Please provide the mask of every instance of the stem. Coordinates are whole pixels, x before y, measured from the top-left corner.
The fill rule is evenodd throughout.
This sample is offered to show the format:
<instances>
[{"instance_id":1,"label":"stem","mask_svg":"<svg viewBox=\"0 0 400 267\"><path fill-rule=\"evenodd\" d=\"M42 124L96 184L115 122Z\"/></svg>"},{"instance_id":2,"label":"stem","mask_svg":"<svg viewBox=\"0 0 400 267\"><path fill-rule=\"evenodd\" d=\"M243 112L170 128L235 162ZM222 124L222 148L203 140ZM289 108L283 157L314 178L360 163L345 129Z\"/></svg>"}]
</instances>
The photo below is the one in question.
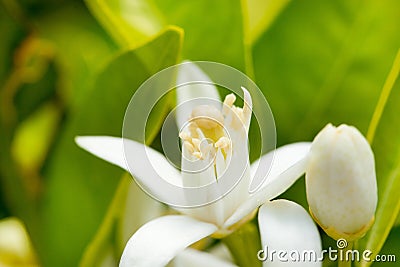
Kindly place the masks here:
<instances>
[{"instance_id":1,"label":"stem","mask_svg":"<svg viewBox=\"0 0 400 267\"><path fill-rule=\"evenodd\" d=\"M386 80L384 85L372 118L368 130L367 135L367 139L371 145L374 138L376 129L378 125L387 101L394 85L398 78L400 71L400 49L399 49L391 69Z\"/></svg>"},{"instance_id":2,"label":"stem","mask_svg":"<svg viewBox=\"0 0 400 267\"><path fill-rule=\"evenodd\" d=\"M340 259L339 257L338 266L339 267L351 267L352 265L352 259L347 257L347 251L352 250L353 248L353 242L348 242L348 246L341 250L342 254L341 253L342 257Z\"/></svg>"},{"instance_id":3,"label":"stem","mask_svg":"<svg viewBox=\"0 0 400 267\"><path fill-rule=\"evenodd\" d=\"M226 244L235 260L236 264L243 267L261 267L262 263L257 257L257 253L261 248L261 244L259 232L257 227L254 223L250 222L240 227L237 231L221 240Z\"/></svg>"}]
</instances>

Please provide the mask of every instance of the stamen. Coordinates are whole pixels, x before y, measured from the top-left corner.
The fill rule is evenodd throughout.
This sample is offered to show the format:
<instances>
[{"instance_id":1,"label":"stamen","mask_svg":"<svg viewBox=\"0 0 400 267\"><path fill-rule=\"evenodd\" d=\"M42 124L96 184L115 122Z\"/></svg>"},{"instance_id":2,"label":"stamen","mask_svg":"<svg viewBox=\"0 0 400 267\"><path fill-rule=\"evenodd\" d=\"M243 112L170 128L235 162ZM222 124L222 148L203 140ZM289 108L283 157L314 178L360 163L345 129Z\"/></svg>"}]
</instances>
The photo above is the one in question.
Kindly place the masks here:
<instances>
[{"instance_id":1,"label":"stamen","mask_svg":"<svg viewBox=\"0 0 400 267\"><path fill-rule=\"evenodd\" d=\"M192 138L192 143L196 150L200 151L200 145L201 141L200 140L196 138Z\"/></svg>"},{"instance_id":2,"label":"stamen","mask_svg":"<svg viewBox=\"0 0 400 267\"><path fill-rule=\"evenodd\" d=\"M224 116L227 116L234 103L236 99L236 96L232 93L228 95L227 95L224 100L222 112Z\"/></svg>"},{"instance_id":3,"label":"stamen","mask_svg":"<svg viewBox=\"0 0 400 267\"><path fill-rule=\"evenodd\" d=\"M193 154L195 149L194 148L192 144L187 141L184 141L184 145L188 151L189 153Z\"/></svg>"},{"instance_id":4,"label":"stamen","mask_svg":"<svg viewBox=\"0 0 400 267\"><path fill-rule=\"evenodd\" d=\"M208 105L201 105L194 108L191 115L193 122L194 123L198 125L198 127L205 129L211 129L217 127L222 124L224 119L221 113L216 107Z\"/></svg>"},{"instance_id":5,"label":"stamen","mask_svg":"<svg viewBox=\"0 0 400 267\"><path fill-rule=\"evenodd\" d=\"M191 138L187 132L183 132L183 131L179 133L179 137L183 140L185 141L189 141L190 143L191 139Z\"/></svg>"},{"instance_id":6,"label":"stamen","mask_svg":"<svg viewBox=\"0 0 400 267\"><path fill-rule=\"evenodd\" d=\"M232 106L236 99L236 96L232 93L230 94L229 94L225 97L224 104L228 106L228 107L232 107Z\"/></svg>"},{"instance_id":7,"label":"stamen","mask_svg":"<svg viewBox=\"0 0 400 267\"><path fill-rule=\"evenodd\" d=\"M202 153L200 152L195 152L191 153L194 154L192 155L199 159L202 159Z\"/></svg>"},{"instance_id":8,"label":"stamen","mask_svg":"<svg viewBox=\"0 0 400 267\"><path fill-rule=\"evenodd\" d=\"M239 107L233 106L232 109L235 113L238 118L239 118L242 122L244 118L243 109Z\"/></svg>"},{"instance_id":9,"label":"stamen","mask_svg":"<svg viewBox=\"0 0 400 267\"><path fill-rule=\"evenodd\" d=\"M237 107L233 104L236 100L236 96L232 93L226 96L223 103L222 112L214 106L210 105L199 105L192 110L191 119L185 132L182 131L179 135L188 151L195 157L199 159L204 160L213 155L219 150L223 157L228 157L229 151L232 147L231 141L224 133L223 128L224 124L234 128L235 130L244 126L248 127L252 107L251 98L247 90L242 87L244 94L244 103L243 108ZM208 142L202 142L208 139L215 143L213 145Z\"/></svg>"},{"instance_id":10,"label":"stamen","mask_svg":"<svg viewBox=\"0 0 400 267\"><path fill-rule=\"evenodd\" d=\"M205 139L206 137L205 138L204 134L201 129L197 127L195 130L195 131L199 137L201 139Z\"/></svg>"},{"instance_id":11,"label":"stamen","mask_svg":"<svg viewBox=\"0 0 400 267\"><path fill-rule=\"evenodd\" d=\"M215 143L215 147L218 148L220 148L225 149L230 147L231 143L230 139L227 137L222 137Z\"/></svg>"},{"instance_id":12,"label":"stamen","mask_svg":"<svg viewBox=\"0 0 400 267\"><path fill-rule=\"evenodd\" d=\"M246 88L242 87L241 88L243 91L244 95L244 99L243 112L246 119L247 119L250 114L251 117L252 107L252 100L250 94L247 90Z\"/></svg>"}]
</instances>

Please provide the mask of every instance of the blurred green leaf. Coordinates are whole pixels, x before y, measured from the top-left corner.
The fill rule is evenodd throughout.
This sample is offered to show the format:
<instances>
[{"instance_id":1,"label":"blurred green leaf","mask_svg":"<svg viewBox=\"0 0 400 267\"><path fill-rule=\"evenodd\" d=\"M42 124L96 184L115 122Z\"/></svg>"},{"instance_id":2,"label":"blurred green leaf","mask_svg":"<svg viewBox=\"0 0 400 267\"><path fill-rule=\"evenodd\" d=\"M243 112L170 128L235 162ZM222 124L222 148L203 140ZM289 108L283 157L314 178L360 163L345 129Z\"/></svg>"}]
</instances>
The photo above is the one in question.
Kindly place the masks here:
<instances>
[{"instance_id":1,"label":"blurred green leaf","mask_svg":"<svg viewBox=\"0 0 400 267\"><path fill-rule=\"evenodd\" d=\"M110 266L117 266L125 245L133 233L145 223L161 215L162 213L162 204L148 196L136 183L129 174L124 174L120 182L104 219L94 238L86 249L80 264L81 267L100 266L105 260L98 255L107 255L112 257L116 263Z\"/></svg>"},{"instance_id":2,"label":"blurred green leaf","mask_svg":"<svg viewBox=\"0 0 400 267\"><path fill-rule=\"evenodd\" d=\"M345 123L354 125L366 134L381 89L400 43L398 17L400 6L397 1L320 1L290 1L286 7L254 45L253 52L256 81L264 93L274 114L277 130L278 146L295 141L311 140L329 122L336 124ZM284 197L298 201L307 206L304 196L304 183L297 182Z\"/></svg>"},{"instance_id":3,"label":"blurred green leaf","mask_svg":"<svg viewBox=\"0 0 400 267\"><path fill-rule=\"evenodd\" d=\"M8 7L3 0L0 4L0 34L1 38L0 47L0 56L1 60L0 65L0 149L1 153L0 160L0 189L1 191L0 200L5 202L0 204L1 214L9 212L30 223L28 231L34 232L36 227L35 216L35 204L32 195L28 194L28 189L29 181L23 180L17 167L11 156L11 144L14 132L17 126L16 115L17 111L14 106L14 100L15 94L19 88L19 82L17 78L15 66L15 59L16 49L27 35L28 32L26 28L16 20L15 14L9 13Z\"/></svg>"},{"instance_id":4,"label":"blurred green leaf","mask_svg":"<svg viewBox=\"0 0 400 267\"><path fill-rule=\"evenodd\" d=\"M18 167L25 177L29 177L29 182L28 189L33 192L36 191L40 191L39 186L41 180L37 177L46 157L56 133L58 124L60 119L60 111L55 102L49 102L39 108L26 120L19 124L14 135L11 146L11 154Z\"/></svg>"},{"instance_id":5,"label":"blurred green leaf","mask_svg":"<svg viewBox=\"0 0 400 267\"><path fill-rule=\"evenodd\" d=\"M400 225L400 214L399 214L396 220L395 225L398 226Z\"/></svg>"},{"instance_id":6,"label":"blurred green leaf","mask_svg":"<svg viewBox=\"0 0 400 267\"><path fill-rule=\"evenodd\" d=\"M258 39L269 27L291 0L244 0L244 9L245 9L248 21L248 42L251 44L255 43Z\"/></svg>"},{"instance_id":7,"label":"blurred green leaf","mask_svg":"<svg viewBox=\"0 0 400 267\"><path fill-rule=\"evenodd\" d=\"M235 67L252 75L252 66L251 57L247 56L244 39L244 25L241 4L241 0L199 1L191 1L155 0L146 1L140 0L131 1L125 0L121 1L105 0L86 0L87 5L94 15L116 40L124 46L134 46L146 40L167 24L180 26L185 32L185 44L182 51L183 57L192 60L206 60L220 62ZM207 14L206 20L203 14Z\"/></svg>"},{"instance_id":8,"label":"blurred green leaf","mask_svg":"<svg viewBox=\"0 0 400 267\"><path fill-rule=\"evenodd\" d=\"M23 38L26 34L26 30L6 12L6 8L1 0L0 2L0 34L1 38L0 47L0 59L1 57L0 66L0 86L2 86L7 75L8 75L13 63L13 55L15 47Z\"/></svg>"},{"instance_id":9,"label":"blurred green leaf","mask_svg":"<svg viewBox=\"0 0 400 267\"><path fill-rule=\"evenodd\" d=\"M365 134L383 83L390 65L400 43L398 16L400 9L399 3L393 0L385 1L314 1L291 1L270 27L260 38L254 47L253 54L255 65L256 80L267 98L274 113L279 138L277 143L282 144L299 140L310 140L329 122L336 124L345 123L355 125Z\"/></svg>"},{"instance_id":10,"label":"blurred green leaf","mask_svg":"<svg viewBox=\"0 0 400 267\"><path fill-rule=\"evenodd\" d=\"M12 75L10 75L10 86L14 86L15 94L11 103L15 106L16 114L18 121L22 121L48 100L56 98L57 79L58 75L56 65L54 61L54 53L52 45L48 42L35 37L34 35L26 38L18 48L14 57L15 59L15 64Z\"/></svg>"},{"instance_id":11,"label":"blurred green leaf","mask_svg":"<svg viewBox=\"0 0 400 267\"><path fill-rule=\"evenodd\" d=\"M68 108L69 113L73 113L77 107L81 105L84 97L87 94L94 77L118 49L116 45L105 32L90 15L82 4L69 2L63 5L59 5L57 9L52 10L34 19L34 24L37 31L37 35L41 38L48 41L53 47L55 60L59 73L57 88L58 94Z\"/></svg>"},{"instance_id":12,"label":"blurred green leaf","mask_svg":"<svg viewBox=\"0 0 400 267\"><path fill-rule=\"evenodd\" d=\"M85 0L85 2L94 15L115 40L125 47L136 47L141 44L142 44L162 29L164 25L163 20L152 1L138 0L125 0L121 1L111 0Z\"/></svg>"},{"instance_id":13,"label":"blurred green leaf","mask_svg":"<svg viewBox=\"0 0 400 267\"><path fill-rule=\"evenodd\" d=\"M100 266L104 260L104 259L98 255L106 255L110 248L115 248L117 245L114 239L116 230L117 223L121 218L123 214L123 209L120 208L125 206L130 182L133 182L131 177L128 175L124 175L121 179L112 201L106 213L105 218L101 224L99 229L96 234L94 238L86 249L80 262L79 265L83 267ZM113 254L115 254L115 249L113 249ZM114 259L118 256L113 255Z\"/></svg>"},{"instance_id":14,"label":"blurred green leaf","mask_svg":"<svg viewBox=\"0 0 400 267\"><path fill-rule=\"evenodd\" d=\"M372 251L373 255L377 255L381 249L399 213L400 207L400 200L398 193L400 190L400 141L398 133L395 129L400 129L399 104L400 106L400 81L398 78L400 70L400 51L399 49L395 62L382 91L381 97L379 101L368 132L368 138L372 145L373 150L375 154L376 162L378 189L378 194L379 200L375 218L375 222L371 229L363 239L358 242L361 250L367 249ZM372 262L362 262L361 266L366 267L372 264Z\"/></svg>"},{"instance_id":15,"label":"blurred green leaf","mask_svg":"<svg viewBox=\"0 0 400 267\"><path fill-rule=\"evenodd\" d=\"M382 261L378 262L376 261L371 265L374 267L382 266L383 267L398 267L398 262L400 258L400 238L399 240L400 232L400 227L397 227L392 229L385 243L385 244L379 254L381 258L386 258L386 261ZM391 261L388 261L389 257L391 257ZM396 258L392 258L392 255L396 256L394 257Z\"/></svg>"},{"instance_id":16,"label":"blurred green leaf","mask_svg":"<svg viewBox=\"0 0 400 267\"><path fill-rule=\"evenodd\" d=\"M46 191L42 201L41 211L42 219L41 223L42 229L40 252L45 266L76 266L85 247L97 229L115 190L118 180L114 177L121 177L122 171L118 168L98 159L77 147L73 140L76 135L105 135L120 136L125 109L132 95L141 84L154 73L164 68L177 63L179 55L181 42L181 31L177 29L168 29L162 34L144 46L137 49L124 52L111 61L99 74L90 93L86 95L81 103L80 108L69 119L61 134L60 138L46 167L44 175L46 180ZM163 120L163 114L159 114L159 120ZM158 132L158 128L152 130Z\"/></svg>"},{"instance_id":17,"label":"blurred green leaf","mask_svg":"<svg viewBox=\"0 0 400 267\"><path fill-rule=\"evenodd\" d=\"M211 0L201 1L185 1L163 0L155 0L156 5L164 16L167 22L181 27L185 32L184 44L182 53L183 57L191 60L212 61L220 62L236 68L244 72L252 68L251 62L246 66L245 58L244 33L243 19L241 9L241 4L240 0L225 0L215 1Z\"/></svg>"},{"instance_id":18,"label":"blurred green leaf","mask_svg":"<svg viewBox=\"0 0 400 267\"><path fill-rule=\"evenodd\" d=\"M28 173L18 166L11 155L12 143L15 137L14 129L19 129L15 118L17 114L22 120L35 113L36 108L54 94L55 89L62 89L57 91L66 102L68 93L74 93L69 98L75 106L79 103L80 96L87 92L86 88L89 80L105 59L105 55L109 54L115 46L108 39L102 30L83 8L79 3L70 3L66 6L58 5L56 9L49 13L43 12L34 15L34 22L30 21L15 1L4 1L13 12L13 18L18 19L23 26L30 30L31 35L22 42L17 42L18 38L7 36L8 32L12 33L15 28L20 29L16 22L5 24L1 29L4 39L4 45L8 50L2 62L6 67L7 80L2 89L1 94L0 143L0 151L6 151L0 158L0 172L2 196L7 202L7 206L13 214L24 220L31 235L35 246L42 255L53 257L52 247L48 248L41 242L47 233L38 220L37 195L32 195L31 191L40 192L48 188L37 186L41 173ZM52 144L53 138L45 139L47 147ZM63 105L57 105L63 102L56 102L58 110L62 110ZM41 137L33 136L28 136L31 141ZM60 66L60 72L55 72L55 65ZM30 151L25 150L26 154L34 156ZM65 166L59 170L63 172L67 167ZM1 20L9 17L1 15ZM45 129L51 132L58 129ZM5 11L0 7L0 12ZM44 246L47 250L41 250Z\"/></svg>"}]
</instances>

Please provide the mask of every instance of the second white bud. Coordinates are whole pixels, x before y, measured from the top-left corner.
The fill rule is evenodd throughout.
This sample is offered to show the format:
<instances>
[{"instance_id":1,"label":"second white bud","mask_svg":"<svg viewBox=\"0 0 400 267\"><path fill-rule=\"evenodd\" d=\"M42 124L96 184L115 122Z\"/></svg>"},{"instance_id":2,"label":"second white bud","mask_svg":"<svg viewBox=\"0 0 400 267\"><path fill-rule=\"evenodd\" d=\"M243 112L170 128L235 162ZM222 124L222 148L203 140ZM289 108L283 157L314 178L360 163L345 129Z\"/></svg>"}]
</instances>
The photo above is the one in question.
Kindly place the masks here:
<instances>
[{"instance_id":1,"label":"second white bud","mask_svg":"<svg viewBox=\"0 0 400 267\"><path fill-rule=\"evenodd\" d=\"M335 127L329 124L315 138L310 150L308 167L306 171L306 179L307 197L311 213L315 219L328 235L335 239L344 238L350 241L361 238L374 222L374 215L377 203L377 189L374 156L369 144L362 134L354 127L346 125Z\"/></svg>"}]
</instances>

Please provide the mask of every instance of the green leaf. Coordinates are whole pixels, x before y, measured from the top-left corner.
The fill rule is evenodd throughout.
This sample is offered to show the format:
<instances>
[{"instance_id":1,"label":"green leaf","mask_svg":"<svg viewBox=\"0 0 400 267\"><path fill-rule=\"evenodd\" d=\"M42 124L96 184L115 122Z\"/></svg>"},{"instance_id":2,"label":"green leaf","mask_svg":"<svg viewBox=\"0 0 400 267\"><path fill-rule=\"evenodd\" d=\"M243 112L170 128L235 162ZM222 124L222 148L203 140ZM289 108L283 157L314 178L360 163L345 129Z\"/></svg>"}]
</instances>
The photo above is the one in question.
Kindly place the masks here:
<instances>
[{"instance_id":1,"label":"green leaf","mask_svg":"<svg viewBox=\"0 0 400 267\"><path fill-rule=\"evenodd\" d=\"M60 111L56 104L57 103L50 102L43 105L34 112L24 121L18 125L13 138L11 146L11 154L21 172L26 174L24 175L29 178L29 191L35 191L40 183L37 175L43 164L51 145L57 131L57 127L60 120Z\"/></svg>"},{"instance_id":2,"label":"green leaf","mask_svg":"<svg viewBox=\"0 0 400 267\"><path fill-rule=\"evenodd\" d=\"M212 1L214 0L192 1L155 0L156 5L165 18L168 23L176 25L182 28L185 32L185 38L182 53L184 59L204 61L211 61L223 63L235 68L247 74L250 78L254 78L252 57L249 45L245 39L247 27L245 10L242 9L243 5L241 0L226 0ZM253 118L250 131L251 147L251 160L259 157L260 138L260 134L255 120Z\"/></svg>"},{"instance_id":3,"label":"green leaf","mask_svg":"<svg viewBox=\"0 0 400 267\"><path fill-rule=\"evenodd\" d=\"M94 238L86 249L81 260L79 265L83 267L100 266L104 259L98 256L107 254L108 250L112 247L116 246L114 238L115 238L116 227L117 223L120 219L123 213L121 207L125 207L130 182L133 182L131 177L125 174L120 181L114 197L108 209L104 219L101 225ZM117 258L114 254L113 258Z\"/></svg>"},{"instance_id":4,"label":"green leaf","mask_svg":"<svg viewBox=\"0 0 400 267\"><path fill-rule=\"evenodd\" d=\"M246 56L246 51L244 41L244 26L240 0L198 1L150 0L152 1L136 0L132 1L126 0L119 1L111 0L86 0L86 4L94 15L113 37L124 46L136 46L146 40L168 24L180 26L185 32L185 44L183 48L183 57L192 60L206 60L224 63L251 74L252 70L251 57Z\"/></svg>"},{"instance_id":5,"label":"green leaf","mask_svg":"<svg viewBox=\"0 0 400 267\"><path fill-rule=\"evenodd\" d=\"M2 215L9 212L25 221L29 223L28 231L35 232L36 228L35 213L36 209L34 199L30 190L31 181L22 177L21 172L15 163L11 153L11 145L17 125L17 111L14 104L15 94L19 88L20 82L16 67L18 60L17 46L19 46L27 34L27 30L17 20L18 14L14 13L14 2L10 1L2 1L0 4L0 34L1 38L0 47L0 56L1 60L0 67L0 151L2 151L0 159L0 186L1 196L0 211Z\"/></svg>"},{"instance_id":6,"label":"green leaf","mask_svg":"<svg viewBox=\"0 0 400 267\"><path fill-rule=\"evenodd\" d=\"M124 174L118 186L113 199L104 219L95 236L86 249L80 264L81 267L100 266L104 259L98 256L108 254L111 247L112 257L118 263L125 245L133 233L137 231L143 224L161 215L162 213L162 204L148 196L135 182L130 175Z\"/></svg>"},{"instance_id":7,"label":"green leaf","mask_svg":"<svg viewBox=\"0 0 400 267\"><path fill-rule=\"evenodd\" d=\"M398 226L400 225L400 214L399 214L396 220L395 225Z\"/></svg>"},{"instance_id":8,"label":"green leaf","mask_svg":"<svg viewBox=\"0 0 400 267\"><path fill-rule=\"evenodd\" d=\"M59 73L57 84L57 93L70 112L75 112L75 110L81 103L83 97L87 94L94 76L98 73L117 51L118 47L90 15L82 4L69 2L39 17L35 18L34 23L37 29L37 34L41 39L46 40L52 45L57 69Z\"/></svg>"},{"instance_id":9,"label":"green leaf","mask_svg":"<svg viewBox=\"0 0 400 267\"><path fill-rule=\"evenodd\" d=\"M262 266L262 262L256 257L254 257L261 248L261 243L259 229L253 222L249 222L242 226L236 231L221 240L229 249L234 259L236 264L240 266L247 267L251 266L253 267Z\"/></svg>"},{"instance_id":10,"label":"green leaf","mask_svg":"<svg viewBox=\"0 0 400 267\"><path fill-rule=\"evenodd\" d=\"M0 62L0 85L3 86L4 81L7 76L8 75L13 63L13 56L15 45L19 43L26 34L26 33L22 26L17 23L10 15L7 11L4 1L0 2L0 34L1 38L0 47L0 58L2 59Z\"/></svg>"},{"instance_id":11,"label":"green leaf","mask_svg":"<svg viewBox=\"0 0 400 267\"><path fill-rule=\"evenodd\" d=\"M145 45L135 50L129 50L119 55L108 64L99 74L90 93L86 94L79 107L68 120L50 159L45 169L46 190L42 201L41 210L42 219L41 223L42 229L39 251L45 266L76 266L84 249L97 229L116 188L118 180L116 177L121 177L122 171L118 168L111 165L78 148L74 141L74 137L78 135L105 135L120 136L125 109L131 97L137 88L154 73L164 68L177 63L179 55L181 42L181 30L170 28ZM161 121L165 114L159 113L158 116ZM153 131L157 132L159 128L153 127Z\"/></svg>"},{"instance_id":12,"label":"green leaf","mask_svg":"<svg viewBox=\"0 0 400 267\"><path fill-rule=\"evenodd\" d=\"M165 18L168 23L181 27L185 32L184 44L182 53L184 58L191 60L212 61L220 62L231 66L245 72L252 68L250 61L246 66L245 58L244 33L243 19L241 9L241 0L223 0L215 1L211 0L197 1L155 0L156 5Z\"/></svg>"},{"instance_id":13,"label":"green leaf","mask_svg":"<svg viewBox=\"0 0 400 267\"><path fill-rule=\"evenodd\" d=\"M14 79L13 85L15 89L15 94L11 102L15 107L17 118L20 122L27 117L43 104L51 99L56 99L57 78L58 78L57 68L54 59L54 53L52 44L47 41L32 37L28 37L20 44L16 52L15 63L10 79Z\"/></svg>"},{"instance_id":14,"label":"green leaf","mask_svg":"<svg viewBox=\"0 0 400 267\"><path fill-rule=\"evenodd\" d=\"M385 261L381 261L379 262L375 261L373 264L373 267L396 267L398 266L398 262L400 258L400 250L397 248L400 248L400 238L399 240L400 232L400 227L396 227L391 229L391 231L382 249L379 254L381 258L382 259L386 259Z\"/></svg>"},{"instance_id":15,"label":"green leaf","mask_svg":"<svg viewBox=\"0 0 400 267\"><path fill-rule=\"evenodd\" d=\"M400 140L396 129L400 129L400 120L398 108L400 104L400 81L398 78L400 71L400 49L385 84L368 132L369 141L372 142L372 147L375 154L378 188L378 205L375 217L375 222L371 229L363 239L359 241L359 249L363 250L367 249L372 251L374 256L378 254L390 232L400 211L400 199L397 194L400 190ZM361 266L366 267L372 264L372 262L362 262Z\"/></svg>"},{"instance_id":16,"label":"green leaf","mask_svg":"<svg viewBox=\"0 0 400 267\"><path fill-rule=\"evenodd\" d=\"M13 141L18 143L19 133L15 133L15 129L19 130L16 120L12 121L9 110L14 110L15 104L20 119L27 118L26 122L35 117L29 117L39 105L53 95L57 89L57 96L66 100L67 91L71 93L74 88L78 99L83 92L86 84L93 71L111 50L110 43L101 39L107 36L98 34L101 30L83 9L81 5L75 3L68 6L59 6L50 13L41 12L32 21L24 14L15 1L6 1L9 9L14 11L13 18L18 19L21 25L17 27L17 22L6 24L1 27L7 54L4 58L5 74L9 75L2 90L2 94L6 91L7 98L0 97L5 103L0 104L1 109L7 106L13 109L1 110L0 129L0 147L4 154L0 159L0 172L2 197L6 202L9 210L24 221L35 245L44 258L54 256L51 248L44 251L42 241L47 233L38 217L38 194L44 191L41 181L42 175L36 171L22 169L14 159L16 148L11 146ZM53 144L53 138L42 139L58 129L50 128L40 132L34 131L42 136L29 135L30 141L43 141L40 146L42 150L39 156L44 158L49 146ZM31 35L21 44L22 40L13 35L7 36L17 29L22 32L22 27L32 30ZM56 100L57 109L62 110L65 102ZM28 156L36 156L25 147L24 153ZM53 114L44 114L45 117L49 115L45 120L51 121ZM17 46L19 50L17 54L13 51ZM8 17L2 15L1 18L7 21ZM51 67L47 67L48 61L51 61ZM66 170L65 165L59 172ZM60 66L60 73L55 71ZM53 123L46 126L54 127ZM34 83L21 85L28 82ZM66 184L65 189L70 185ZM1 7L0 12L4 12Z\"/></svg>"},{"instance_id":17,"label":"green leaf","mask_svg":"<svg viewBox=\"0 0 400 267\"><path fill-rule=\"evenodd\" d=\"M248 40L249 44L255 43L262 34L267 31L269 27L291 0L244 0L243 3L246 14L248 19Z\"/></svg>"},{"instance_id":18,"label":"green leaf","mask_svg":"<svg viewBox=\"0 0 400 267\"><path fill-rule=\"evenodd\" d=\"M160 15L151 1L139 0L125 0L121 1L111 0L85 0L86 4L94 15L114 39L124 47L136 47L148 40L163 28L164 24Z\"/></svg>"},{"instance_id":19,"label":"green leaf","mask_svg":"<svg viewBox=\"0 0 400 267\"><path fill-rule=\"evenodd\" d=\"M275 117L280 144L301 140L310 140L329 122L336 124L345 123L354 125L365 134L383 83L387 74L387 69L390 65L400 43L398 16L400 8L398 1L391 0L387 1L321 1L313 0L311 1L291 1L265 33L259 39L254 46L253 53L256 80L267 98Z\"/></svg>"}]
</instances>

